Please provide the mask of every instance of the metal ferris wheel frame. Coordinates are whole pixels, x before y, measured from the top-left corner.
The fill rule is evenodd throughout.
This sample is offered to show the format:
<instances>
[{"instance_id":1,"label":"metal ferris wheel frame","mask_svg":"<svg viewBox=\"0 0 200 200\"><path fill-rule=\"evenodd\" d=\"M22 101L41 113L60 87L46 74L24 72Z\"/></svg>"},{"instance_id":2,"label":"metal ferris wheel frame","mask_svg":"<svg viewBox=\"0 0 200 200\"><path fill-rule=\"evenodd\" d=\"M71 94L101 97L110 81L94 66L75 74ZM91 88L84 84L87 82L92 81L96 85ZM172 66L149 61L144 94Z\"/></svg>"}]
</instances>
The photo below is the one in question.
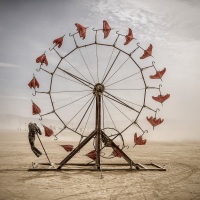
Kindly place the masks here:
<instances>
[{"instance_id":1,"label":"metal ferris wheel frame","mask_svg":"<svg viewBox=\"0 0 200 200\"><path fill-rule=\"evenodd\" d=\"M119 136L130 127L134 124L143 132L142 136L147 131L142 129L137 122L137 120L143 109L146 108L151 110L156 114L158 109L154 110L146 105L146 91L149 89L157 89L160 91L161 86L157 87L148 87L142 72L148 68L153 67L155 68L153 61L152 66L141 68L137 62L133 59L132 55L136 50L140 48L144 50L138 43L136 48L130 53L128 53L116 46L116 44L120 35L125 36L116 31L117 36L113 44L109 44L101 43L97 42L97 32L103 29L97 29L99 30L92 29L95 33L95 42L89 44L83 45L78 45L75 36L78 32L68 35L73 38L75 46L76 47L63 57L57 50L55 45L50 51L54 50L60 58L60 60L52 73L42 68L42 63L37 71L42 70L50 75L51 75L50 86L49 91L45 92L37 91L35 89L35 95L38 93L48 94L50 98L51 103L53 110L50 112L40 115L42 121L42 116L48 115L54 113L63 124L64 128L55 135L56 139L59 134L64 130L67 129L81 136L81 139L78 146L61 161L56 168L52 168L47 170L65 170L64 166L68 165L89 166L95 166L97 170L101 170L101 166L105 164L101 162L101 152L104 147L110 147L114 149L120 153L127 163L128 164L115 163L117 164L108 164L116 166L122 165L129 166L129 169L146 170L154 170L165 171L166 169L156 164L152 163L144 165L139 163L135 163L123 150L125 144L121 149L114 141L114 139ZM52 97L51 93L53 80L53 77L57 69L63 72L69 76L73 80L87 87L92 90L93 96L92 101L90 98L90 103L77 126L75 130L68 126L57 113L56 110L59 108L55 108ZM109 92L105 90L105 86L104 83L117 59L121 52L128 56L135 64L138 68L144 83L144 95L143 104L140 110L138 111L123 100L117 97ZM117 49L119 51L117 55L112 63L109 68L106 68L102 81L100 81L98 76L98 83L94 84L90 82L81 74L82 77L75 75L68 71L63 69L59 66L62 61L68 56L78 49L87 67L87 65L81 52L80 49L85 47L92 46L92 45L101 46L113 47L113 49ZM115 102L133 111L138 113L136 118L124 129L120 132L118 131L114 138L111 139L105 132L102 126L102 105L104 96L110 100ZM89 141L95 138L95 142L94 147L96 152L96 156L95 163L91 164L91 163L86 164L78 163L68 163ZM88 136L84 136L80 134L77 130L86 114L91 106L95 101L96 108L95 125L94 129ZM32 170L45 170L43 169L33 168ZM154 168L147 168L148 165L154 166ZM88 71L93 80L94 80L89 69ZM39 163L42 165L49 165L46 163ZM98 67L97 69L97 77L98 75ZM102 147L102 143L105 145ZM97 58L98 61L98 55Z\"/></svg>"}]
</instances>

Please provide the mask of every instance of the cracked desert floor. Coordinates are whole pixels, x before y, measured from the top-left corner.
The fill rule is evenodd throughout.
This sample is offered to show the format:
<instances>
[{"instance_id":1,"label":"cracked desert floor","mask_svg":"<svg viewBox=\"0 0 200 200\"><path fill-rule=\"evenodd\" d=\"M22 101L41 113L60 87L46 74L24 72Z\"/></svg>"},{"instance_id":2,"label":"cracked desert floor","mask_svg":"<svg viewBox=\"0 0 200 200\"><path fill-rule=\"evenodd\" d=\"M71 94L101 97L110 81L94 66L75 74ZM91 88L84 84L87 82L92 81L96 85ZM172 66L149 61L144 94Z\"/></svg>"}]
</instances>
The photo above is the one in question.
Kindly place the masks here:
<instances>
[{"instance_id":1,"label":"cracked desert floor","mask_svg":"<svg viewBox=\"0 0 200 200\"><path fill-rule=\"evenodd\" d=\"M101 172L95 171L83 171L79 170L59 171L28 171L32 162L48 162L44 154L39 159L32 153L28 142L27 133L25 132L16 133L16 132L1 131L0 136L0 156L1 160L0 169L0 199L11 200L33 200L37 199L42 200L60 200L64 199L75 200L133 200L141 199L150 200L164 199L175 200L195 200L200 199L200 142L187 142L159 143L149 142L144 146L139 146L136 148L130 148L126 150L127 155L131 157L134 162L145 163L154 162L166 168L166 171L134 171L124 170L102 171L102 178ZM44 145L49 155L51 162L60 162L68 153L58 145L63 144L67 142L59 141L54 142L44 138ZM83 149L80 153L71 160L74 162L90 162L90 159L83 155L91 150L91 145ZM121 158L115 158L106 162L126 162ZM42 148L38 142L36 144L40 150Z\"/></svg>"}]
</instances>

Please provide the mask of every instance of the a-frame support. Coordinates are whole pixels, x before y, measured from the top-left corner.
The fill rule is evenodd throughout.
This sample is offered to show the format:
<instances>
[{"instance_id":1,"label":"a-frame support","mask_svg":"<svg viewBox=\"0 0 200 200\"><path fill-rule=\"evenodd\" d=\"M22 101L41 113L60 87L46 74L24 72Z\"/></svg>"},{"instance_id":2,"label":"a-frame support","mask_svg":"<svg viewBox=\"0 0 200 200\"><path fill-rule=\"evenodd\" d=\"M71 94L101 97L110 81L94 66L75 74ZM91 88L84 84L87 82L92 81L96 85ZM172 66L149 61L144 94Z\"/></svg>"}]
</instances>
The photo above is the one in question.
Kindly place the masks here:
<instances>
[{"instance_id":1,"label":"a-frame support","mask_svg":"<svg viewBox=\"0 0 200 200\"><path fill-rule=\"evenodd\" d=\"M105 146L108 146L107 144L114 149L114 148L119 152L121 153L123 158L127 161L130 166L131 170L134 165L137 169L137 165L120 149L105 133L101 130L101 95L103 94L104 88L103 84L97 83L94 88L93 93L96 97L96 119L95 130L72 151L66 158L61 161L58 168L56 169L60 170L63 166L67 164L67 162L87 144L91 139L95 137L95 142L96 158L95 163L96 161L96 166L97 170L100 170L101 164L101 155L100 157L101 151L101 143L104 142Z\"/></svg>"}]
</instances>

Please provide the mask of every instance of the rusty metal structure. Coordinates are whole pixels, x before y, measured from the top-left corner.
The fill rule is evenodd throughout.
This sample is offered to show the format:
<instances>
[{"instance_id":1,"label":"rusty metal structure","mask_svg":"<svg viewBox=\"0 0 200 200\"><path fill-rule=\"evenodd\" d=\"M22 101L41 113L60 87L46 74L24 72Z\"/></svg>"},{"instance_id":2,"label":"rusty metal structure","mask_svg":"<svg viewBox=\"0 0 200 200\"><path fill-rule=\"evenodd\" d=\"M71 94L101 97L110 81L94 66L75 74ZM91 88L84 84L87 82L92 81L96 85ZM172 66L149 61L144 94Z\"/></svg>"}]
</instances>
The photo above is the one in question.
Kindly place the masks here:
<instances>
[{"instance_id":1,"label":"rusty metal structure","mask_svg":"<svg viewBox=\"0 0 200 200\"><path fill-rule=\"evenodd\" d=\"M29 170L67 170L67 166L75 165L80 166L94 166L96 170L102 170L102 165L127 166L131 170L156 170L165 171L166 169L154 163L143 164L134 162L124 151L128 147L125 143L122 134L133 126L137 127L142 132L141 137L149 131L142 129L138 122L138 119L143 110L147 109L155 114L154 120L159 109L154 109L148 106L146 100L148 90L158 90L161 96L161 84L157 87L147 85L143 72L150 68L155 70L157 74L159 72L155 66L154 60L151 65L146 67L141 67L133 56L139 49L145 52L146 51L137 42L134 49L127 52L121 48L117 44L120 37L127 39L130 35L122 35L117 31L113 44L103 43L98 41L98 32L103 31L105 29L93 29L94 35L94 42L81 45L77 43L77 35L80 34L80 30L79 30L73 34L68 35L73 38L75 48L65 55L61 55L56 43L49 51L54 51L59 58L60 59L55 68L51 72L44 68L43 64L48 64L47 60L41 62L40 66L37 71L41 70L50 76L50 86L48 91L40 91L35 89L35 93L34 96L38 94L44 94L48 95L53 109L46 113L42 114L38 112L41 121L44 116L54 114L63 125L63 128L58 133L54 134L55 140L57 140L59 134L65 130L68 130L80 136L80 140L78 145L59 163L51 165L51 162L47 163L38 163L42 166L51 166L47 169L34 166ZM55 77L59 77L68 81L84 87L85 89L81 91L69 89L68 92L88 92L89 94L84 95L77 99L73 99L70 103L60 106L56 106L54 99L54 95L60 92L52 89L56 87L53 84ZM68 162L87 144L93 139L94 152L95 154L93 161L88 163L72 163ZM67 124L58 112L60 110L83 99L90 97L70 120ZM97 48L101 46L112 48L112 53L109 59L109 62L101 78L99 76L99 60ZM131 102L116 95L117 93L112 94L112 90L121 93L124 91L128 91L130 93L135 90L143 90L143 96L142 105ZM94 78L93 74L88 65L82 51L91 46L96 49L96 78ZM110 86L117 84L132 78L139 74L143 83L143 88L135 89L130 86L127 88L113 88L109 89ZM126 118L129 123L120 130L116 126L111 114L106 105L106 102L113 106L122 116ZM128 60L136 67L138 71L131 74L128 72L126 76L115 81L109 84L108 83L116 73L118 73ZM85 65L85 69L88 74L88 78L79 70L66 59L76 51L80 53L82 59ZM79 130L84 121L84 127L86 127L92 111L95 106L95 116L94 129L87 135L85 135ZM126 161L126 163L103 163L101 158L113 158L117 155ZM118 61L120 55L126 56L126 60L116 69L112 73L114 66ZM81 111L82 114L75 128L69 125L71 121L78 116ZM112 149L117 153L107 156L103 153L103 149L108 147ZM105 112L110 120L113 124L113 127L105 127ZM73 73L69 70L62 67L62 61L68 62L69 66L77 73ZM120 147L115 141L116 138L120 138L122 144ZM135 112L134 117L128 116L127 112ZM118 51L112 60L113 51ZM84 32L89 31L89 27L85 27ZM147 57L152 57L151 51ZM44 52L42 59L46 58L45 53ZM110 131L116 134L106 134ZM62 46L62 39L63 38L59 38ZM140 144L135 143L134 147ZM133 36L130 41L134 40ZM109 31L113 31L111 27ZM61 75L62 72L65 75Z\"/></svg>"}]
</instances>

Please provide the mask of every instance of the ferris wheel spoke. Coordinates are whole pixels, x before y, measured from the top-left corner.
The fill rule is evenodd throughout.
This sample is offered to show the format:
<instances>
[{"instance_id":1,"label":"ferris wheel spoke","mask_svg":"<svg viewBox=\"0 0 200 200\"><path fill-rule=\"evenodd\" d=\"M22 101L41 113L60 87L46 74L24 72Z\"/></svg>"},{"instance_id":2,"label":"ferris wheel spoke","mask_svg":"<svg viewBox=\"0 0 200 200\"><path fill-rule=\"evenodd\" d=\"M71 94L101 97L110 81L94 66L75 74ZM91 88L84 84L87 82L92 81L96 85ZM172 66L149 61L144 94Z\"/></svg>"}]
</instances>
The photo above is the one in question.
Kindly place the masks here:
<instances>
[{"instance_id":1,"label":"ferris wheel spoke","mask_svg":"<svg viewBox=\"0 0 200 200\"><path fill-rule=\"evenodd\" d=\"M69 123L80 113L87 104L91 101L92 97L80 108L82 109L78 110L78 112L70 119L66 125L68 126ZM74 130L77 131L77 130L78 129Z\"/></svg>"},{"instance_id":2,"label":"ferris wheel spoke","mask_svg":"<svg viewBox=\"0 0 200 200\"><path fill-rule=\"evenodd\" d=\"M62 59L67 62L74 70L79 74L88 82L90 81L78 70L68 61L65 59L67 58Z\"/></svg>"},{"instance_id":3,"label":"ferris wheel spoke","mask_svg":"<svg viewBox=\"0 0 200 200\"><path fill-rule=\"evenodd\" d=\"M105 103L105 100L103 104L104 105L109 116L113 124L115 129L117 129L115 124L109 111Z\"/></svg>"},{"instance_id":4,"label":"ferris wheel spoke","mask_svg":"<svg viewBox=\"0 0 200 200\"><path fill-rule=\"evenodd\" d=\"M64 91L55 91L50 93L65 93L70 92L75 93L78 92L76 93L83 92L88 92L92 90L66 90ZM46 93L48 94L47 91ZM41 93L41 92L40 91L40 93ZM44 93L44 92L43 91L43 93Z\"/></svg>"},{"instance_id":5,"label":"ferris wheel spoke","mask_svg":"<svg viewBox=\"0 0 200 200\"><path fill-rule=\"evenodd\" d=\"M102 110L103 116L102 114L103 118L103 130L105 127L105 114L104 105L103 94L102 97L102 103L103 107L102 105Z\"/></svg>"},{"instance_id":6,"label":"ferris wheel spoke","mask_svg":"<svg viewBox=\"0 0 200 200\"><path fill-rule=\"evenodd\" d=\"M96 46L96 53L97 67L97 79L99 83L99 67L98 62L99 64L98 59L98 54L97 43Z\"/></svg>"},{"instance_id":7,"label":"ferris wheel spoke","mask_svg":"<svg viewBox=\"0 0 200 200\"><path fill-rule=\"evenodd\" d=\"M124 78L120 80L110 84L105 87L109 87L110 86L118 83L130 78L140 73L140 71L138 72Z\"/></svg>"},{"instance_id":8,"label":"ferris wheel spoke","mask_svg":"<svg viewBox=\"0 0 200 200\"><path fill-rule=\"evenodd\" d=\"M137 122L135 122L135 124L143 133L144 135L145 132Z\"/></svg>"},{"instance_id":9,"label":"ferris wheel spoke","mask_svg":"<svg viewBox=\"0 0 200 200\"><path fill-rule=\"evenodd\" d=\"M111 100L107 98L107 99L116 109L130 121L132 122L132 120L119 109Z\"/></svg>"},{"instance_id":10,"label":"ferris wheel spoke","mask_svg":"<svg viewBox=\"0 0 200 200\"><path fill-rule=\"evenodd\" d=\"M56 110L58 110L62 108L67 107L67 106L79 101L79 100L83 99L88 96L92 94L90 93L86 95L84 95L84 96L73 101L67 104L55 109Z\"/></svg>"},{"instance_id":11,"label":"ferris wheel spoke","mask_svg":"<svg viewBox=\"0 0 200 200\"><path fill-rule=\"evenodd\" d=\"M83 116L80 121L78 125L75 130L76 132L77 130L85 117L89 109L94 101L95 96L94 98L93 96L93 98L86 110L84 114L83 115Z\"/></svg>"},{"instance_id":12,"label":"ferris wheel spoke","mask_svg":"<svg viewBox=\"0 0 200 200\"><path fill-rule=\"evenodd\" d=\"M139 107L144 107L131 101L126 100L122 98L116 97L119 99L128 103L130 103Z\"/></svg>"},{"instance_id":13,"label":"ferris wheel spoke","mask_svg":"<svg viewBox=\"0 0 200 200\"><path fill-rule=\"evenodd\" d=\"M79 51L83 60L88 71L94 83L95 83L95 81L92 75L86 62L84 57L83 56L81 51L79 47Z\"/></svg>"},{"instance_id":14,"label":"ferris wheel spoke","mask_svg":"<svg viewBox=\"0 0 200 200\"><path fill-rule=\"evenodd\" d=\"M105 84L118 72L124 65L129 59L129 57L128 57L117 70L113 73L105 83Z\"/></svg>"},{"instance_id":15,"label":"ferris wheel spoke","mask_svg":"<svg viewBox=\"0 0 200 200\"><path fill-rule=\"evenodd\" d=\"M42 68L40 69L47 73L51 75L53 74L48 71Z\"/></svg>"},{"instance_id":16,"label":"ferris wheel spoke","mask_svg":"<svg viewBox=\"0 0 200 200\"><path fill-rule=\"evenodd\" d=\"M90 88L92 89L94 88L90 86L94 86L92 83L88 82L85 80L84 80L81 78L72 74L67 71L63 69L58 67L58 69L59 69L64 72L71 77L75 79L84 85L85 85Z\"/></svg>"},{"instance_id":17,"label":"ferris wheel spoke","mask_svg":"<svg viewBox=\"0 0 200 200\"><path fill-rule=\"evenodd\" d=\"M80 85L84 85L82 83L75 81L61 75L55 74L54 75L62 78L70 81L76 83Z\"/></svg>"},{"instance_id":18,"label":"ferris wheel spoke","mask_svg":"<svg viewBox=\"0 0 200 200\"><path fill-rule=\"evenodd\" d=\"M104 73L103 78L104 78L106 73L111 60L113 53L115 49L113 46L112 52L107 65Z\"/></svg>"},{"instance_id":19,"label":"ferris wheel spoke","mask_svg":"<svg viewBox=\"0 0 200 200\"><path fill-rule=\"evenodd\" d=\"M128 89L107 89L105 90L118 91L126 91L139 90L144 90L146 88L132 88Z\"/></svg>"},{"instance_id":20,"label":"ferris wheel spoke","mask_svg":"<svg viewBox=\"0 0 200 200\"><path fill-rule=\"evenodd\" d=\"M103 83L107 77L109 73L117 59L121 51L119 51L113 62L110 67L104 78L102 82Z\"/></svg>"},{"instance_id":21,"label":"ferris wheel spoke","mask_svg":"<svg viewBox=\"0 0 200 200\"><path fill-rule=\"evenodd\" d=\"M104 96L122 105L130 109L135 111L135 112L139 113L139 111L138 111L132 107L121 100L115 96L105 91L104 91L107 95L104 94ZM110 96L107 96L108 95Z\"/></svg>"},{"instance_id":22,"label":"ferris wheel spoke","mask_svg":"<svg viewBox=\"0 0 200 200\"><path fill-rule=\"evenodd\" d=\"M130 109L136 111L134 112L139 112L130 106L124 103L123 103L119 100L118 100L106 95L103 95L108 98L109 98L109 99L114 101Z\"/></svg>"},{"instance_id":23,"label":"ferris wheel spoke","mask_svg":"<svg viewBox=\"0 0 200 200\"><path fill-rule=\"evenodd\" d=\"M82 136L84 133L86 128L91 115L94 105L94 100L89 114L85 125L83 131Z\"/></svg>"}]
</instances>

